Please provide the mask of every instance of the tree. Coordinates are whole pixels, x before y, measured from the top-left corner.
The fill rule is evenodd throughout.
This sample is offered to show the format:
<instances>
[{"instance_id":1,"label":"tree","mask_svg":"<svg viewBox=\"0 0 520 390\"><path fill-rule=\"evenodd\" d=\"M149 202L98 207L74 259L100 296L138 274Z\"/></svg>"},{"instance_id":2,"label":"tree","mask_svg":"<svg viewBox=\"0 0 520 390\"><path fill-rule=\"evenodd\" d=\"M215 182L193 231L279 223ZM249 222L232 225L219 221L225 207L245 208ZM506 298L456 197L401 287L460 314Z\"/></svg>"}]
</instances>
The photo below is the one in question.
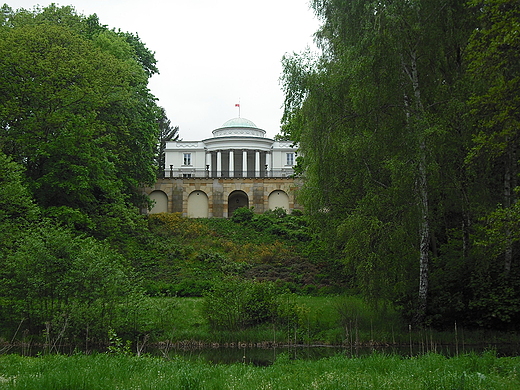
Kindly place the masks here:
<instances>
[{"instance_id":1,"label":"tree","mask_svg":"<svg viewBox=\"0 0 520 390\"><path fill-rule=\"evenodd\" d=\"M96 15L86 17L76 14L73 7L51 7L15 11L4 5L0 22L0 302L0 322L6 326L18 325L21 319L34 334L46 328L47 335L59 329L55 337L105 337L109 328L122 328L128 324L122 313L134 309L133 303L140 295L131 267L120 254L125 242L141 232L144 225L136 207L146 203L140 192L140 186L155 181L159 109L147 86L149 77L157 71L155 58L136 35L113 31L100 24Z\"/></svg>"},{"instance_id":2,"label":"tree","mask_svg":"<svg viewBox=\"0 0 520 390\"><path fill-rule=\"evenodd\" d=\"M470 30L462 2L420 1L409 2L317 0L311 4L323 23L315 38L323 53L317 60L304 54L284 58L285 128L301 146L306 180L301 199L322 226L329 226L330 235L357 277L359 285L374 302L379 298L397 298L407 293L411 270L415 270L419 287L415 297L414 322L421 325L427 310L429 271L433 243L437 239L433 227L440 224L431 209L432 197L446 195L437 189L454 183L443 182L443 160L439 157L447 152L438 145L451 145L459 140L452 134L450 122L458 113L457 105L464 93L456 92L464 70L459 57ZM458 153L458 165L462 165L464 153ZM460 212L461 198L455 201Z\"/></svg>"},{"instance_id":3,"label":"tree","mask_svg":"<svg viewBox=\"0 0 520 390\"><path fill-rule=\"evenodd\" d=\"M520 80L518 21L520 16L520 3L508 0L486 0L482 1L471 1L470 5L478 17L478 27L472 33L466 53L468 64L468 76L472 82L468 118L472 124L472 143L466 159L468 169L478 186L473 187L474 241L473 254L475 261L470 285L472 289L468 304L474 322L482 326L513 329L520 319L520 308L516 303L520 298L520 263L518 259L518 244L520 237L518 194L518 176L520 172L518 161L520 110L519 96Z\"/></svg>"},{"instance_id":4,"label":"tree","mask_svg":"<svg viewBox=\"0 0 520 390\"><path fill-rule=\"evenodd\" d=\"M158 159L158 173L162 178L165 170L165 154L166 142L170 141L174 141L178 140L179 136L178 132L179 128L178 126L172 127L171 122L167 117L165 109L162 107L160 107L159 126L159 130Z\"/></svg>"},{"instance_id":5,"label":"tree","mask_svg":"<svg viewBox=\"0 0 520 390\"><path fill-rule=\"evenodd\" d=\"M74 337L103 339L109 329L121 326L124 322L120 314L138 293L132 280L132 270L119 255L105 243L98 242L92 238L79 237L73 232L44 221L34 225L28 229L24 237L19 239L15 249L3 260L0 275L0 295L2 299L2 307L0 314L3 324L14 326L23 318L24 324L34 335L47 327L47 331L52 331L56 338L58 334Z\"/></svg>"},{"instance_id":6,"label":"tree","mask_svg":"<svg viewBox=\"0 0 520 390\"><path fill-rule=\"evenodd\" d=\"M23 171L21 166L12 161L12 159L0 152L0 252L3 254L0 259L8 253L12 248L15 241L24 233L28 226L37 221L40 215L39 211L23 181Z\"/></svg>"},{"instance_id":7,"label":"tree","mask_svg":"<svg viewBox=\"0 0 520 390\"><path fill-rule=\"evenodd\" d=\"M500 218L492 217L495 221L509 221L515 224L517 216L513 209L516 205L519 169L517 152L520 139L520 100L517 95L520 88L520 38L517 33L520 14L520 3L509 0L490 0L486 1L472 1L471 4L479 10L480 28L475 30L472 35L468 49L469 69L470 75L476 80L473 94L470 101L471 113L476 119L476 130L474 138L474 145L468 156L468 161L479 174L488 175L481 169L490 165L496 167L489 172L500 177L502 182L497 187L499 192L493 194L491 208L497 207L496 213L502 214ZM519 235L506 225L502 236L505 240L504 251L504 274L508 275L511 270L513 258L513 241L518 241L512 236ZM496 186L496 180L492 179L487 182L488 187ZM480 166L475 166L478 161Z\"/></svg>"},{"instance_id":8,"label":"tree","mask_svg":"<svg viewBox=\"0 0 520 390\"><path fill-rule=\"evenodd\" d=\"M130 223L133 218L128 211L128 206L140 206L146 203L139 190L141 185L153 183L156 176L155 157L158 134L158 108L147 87L148 77L156 71L154 55L146 49L137 36L114 32L99 24L96 15L86 18L76 14L71 6L59 8L54 5L31 12L20 10L15 13L3 8L4 15L8 15L2 29L1 53L0 100L2 150L24 166L30 188L38 203L45 208L47 213L91 232L101 224L108 222L107 215ZM97 229L101 236L110 232L110 228Z\"/></svg>"}]
</instances>

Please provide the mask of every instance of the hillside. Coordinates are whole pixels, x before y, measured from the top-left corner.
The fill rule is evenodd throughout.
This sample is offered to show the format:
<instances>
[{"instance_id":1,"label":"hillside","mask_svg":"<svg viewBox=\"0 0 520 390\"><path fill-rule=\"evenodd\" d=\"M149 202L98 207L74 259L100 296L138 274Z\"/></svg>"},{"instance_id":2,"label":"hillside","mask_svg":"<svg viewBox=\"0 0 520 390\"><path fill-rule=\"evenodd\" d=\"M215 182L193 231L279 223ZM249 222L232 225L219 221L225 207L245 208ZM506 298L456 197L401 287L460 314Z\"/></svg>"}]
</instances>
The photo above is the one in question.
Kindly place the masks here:
<instances>
[{"instance_id":1,"label":"hillside","mask_svg":"<svg viewBox=\"0 0 520 390\"><path fill-rule=\"evenodd\" d=\"M147 294L153 295L199 296L212 285L213 280L235 277L250 280L275 282L277 286L287 291L303 294L324 294L338 292L343 288L340 265L328 258L326 252L318 239L312 235L306 217L300 214L287 214L280 209L259 215L254 214L252 210L241 209L230 219L189 219L176 214L154 214L149 217L149 237L142 244L133 260L135 267L144 280Z\"/></svg>"}]
</instances>

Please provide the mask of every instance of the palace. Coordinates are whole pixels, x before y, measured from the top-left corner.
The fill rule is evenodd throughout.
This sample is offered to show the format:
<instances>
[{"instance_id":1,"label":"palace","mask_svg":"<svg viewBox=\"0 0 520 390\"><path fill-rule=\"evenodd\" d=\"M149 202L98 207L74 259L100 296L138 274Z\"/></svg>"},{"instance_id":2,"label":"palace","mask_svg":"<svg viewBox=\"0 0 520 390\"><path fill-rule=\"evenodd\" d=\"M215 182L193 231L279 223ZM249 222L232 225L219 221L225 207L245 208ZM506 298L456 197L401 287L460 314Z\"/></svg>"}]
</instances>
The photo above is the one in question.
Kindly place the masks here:
<instances>
[{"instance_id":1,"label":"palace","mask_svg":"<svg viewBox=\"0 0 520 390\"><path fill-rule=\"evenodd\" d=\"M293 178L293 167L296 161L296 150L291 141L277 141L265 137L266 132L247 119L238 117L227 121L220 127L212 131L214 137L200 141L175 141L167 142L165 152L164 178L157 181L153 187L144 190L156 202L150 213L167 212L179 212L188 217L229 217L238 207L254 207L255 212L259 213L279 207L284 208L289 212L299 207L295 200L295 192L299 184L298 180Z\"/></svg>"}]
</instances>

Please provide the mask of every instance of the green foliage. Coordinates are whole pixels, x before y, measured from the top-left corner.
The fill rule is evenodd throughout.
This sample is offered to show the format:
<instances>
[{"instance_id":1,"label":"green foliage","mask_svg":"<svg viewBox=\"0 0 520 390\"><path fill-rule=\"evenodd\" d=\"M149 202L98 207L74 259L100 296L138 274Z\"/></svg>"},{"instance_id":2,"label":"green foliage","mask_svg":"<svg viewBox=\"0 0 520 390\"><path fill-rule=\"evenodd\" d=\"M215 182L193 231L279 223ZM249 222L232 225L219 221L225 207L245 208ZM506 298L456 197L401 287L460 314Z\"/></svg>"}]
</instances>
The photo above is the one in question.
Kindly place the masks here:
<instances>
[{"instance_id":1,"label":"green foliage","mask_svg":"<svg viewBox=\"0 0 520 390\"><path fill-rule=\"evenodd\" d=\"M315 35L321 53L305 52L284 56L282 81L285 94L283 135L298 142L302 158L299 162L304 184L298 195L313 226L327 245L332 258L342 257L349 286L374 304L389 299L401 307L405 316L441 327L458 320L472 326L510 327L517 315L518 271L517 181L518 177L518 93L519 71L518 2L506 0L456 2L426 1L362 2L361 1L312 1L312 6L322 25Z\"/></svg>"},{"instance_id":2,"label":"green foliage","mask_svg":"<svg viewBox=\"0 0 520 390\"><path fill-rule=\"evenodd\" d=\"M123 322L122 313L126 305L132 301L131 297L137 293L133 282L130 268L118 254L106 244L98 242L91 238L77 237L69 230L42 223L27 230L27 235L18 241L16 247L3 261L0 282L0 293L3 298L3 303L0 315L4 324L13 326L23 319L26 328L35 334L47 326L48 333L52 331L55 337L82 337L86 332L90 338L104 339L108 328L120 326Z\"/></svg>"},{"instance_id":3,"label":"green foliage","mask_svg":"<svg viewBox=\"0 0 520 390\"><path fill-rule=\"evenodd\" d=\"M259 215L246 208L237 209L230 220L191 220L175 213L139 217L136 206L150 206L138 188L154 181L162 142L177 135L147 87L149 77L158 72L155 58L136 34L111 30L100 24L96 15L82 16L71 7L50 6L14 11L5 4L0 15L0 308L2 326L12 330L21 322L34 334L43 334L49 345L61 338L106 339L109 328L128 338L153 329L151 323L138 320L138 305L143 302L131 268L135 266L149 296L206 296L218 302L219 313L207 308L213 329L242 330L274 321L296 329L298 339L306 319L309 339L315 322L306 306L274 300L275 289L317 295L344 290L362 294L374 308L392 301L407 319L416 318L442 329L457 323L474 327L518 329L520 308L518 180L518 118L519 62L518 3L510 0L461 1L315 1L311 3L323 24L316 36L322 55L306 52L284 57L283 85L286 97L282 136L300 145L297 169L305 184L298 194L306 213L276 209ZM352 308L342 307L343 324L353 321Z\"/></svg>"},{"instance_id":4,"label":"green foliage","mask_svg":"<svg viewBox=\"0 0 520 390\"><path fill-rule=\"evenodd\" d=\"M360 339L378 341L393 338L395 343L395 333L401 334L406 327L401 316L391 307L385 301L376 307L370 306L366 301L356 296L344 296L339 297L334 303L334 307L339 317L339 322L342 328L346 329L345 336L348 342L356 342Z\"/></svg>"},{"instance_id":5,"label":"green foliage","mask_svg":"<svg viewBox=\"0 0 520 390\"><path fill-rule=\"evenodd\" d=\"M520 72L519 59L520 39L516 33L520 14L519 2L490 0L481 2L473 1L469 4L479 8L479 28L474 31L468 45L469 74L473 80L472 94L469 101L470 113L474 121L473 143L466 160L473 173L479 176L478 181L480 185L476 190L480 204L479 215L483 210L489 234L488 240L503 249L504 273L506 277L511 271L513 260L513 245L518 240L517 211L517 179L520 172L517 151L520 139L518 130L520 122L517 113L520 108L518 93L520 86Z\"/></svg>"},{"instance_id":6,"label":"green foliage","mask_svg":"<svg viewBox=\"0 0 520 390\"><path fill-rule=\"evenodd\" d=\"M131 343L128 339L125 343L120 336L119 338L114 330L115 329L109 329L108 334L109 346L108 344L107 351L108 353L122 355L131 355Z\"/></svg>"},{"instance_id":7,"label":"green foliage","mask_svg":"<svg viewBox=\"0 0 520 390\"><path fill-rule=\"evenodd\" d=\"M232 216L231 219L237 223L249 221L253 218L254 214L254 212L253 208L241 207L234 211Z\"/></svg>"},{"instance_id":8,"label":"green foliage","mask_svg":"<svg viewBox=\"0 0 520 390\"><path fill-rule=\"evenodd\" d=\"M14 240L23 234L28 225L36 220L39 216L39 211L32 199L28 190L23 181L23 170L21 166L12 161L12 159L0 152L0 252L5 253Z\"/></svg>"},{"instance_id":9,"label":"green foliage","mask_svg":"<svg viewBox=\"0 0 520 390\"><path fill-rule=\"evenodd\" d=\"M272 323L278 318L290 316L292 313L283 312L283 307L277 299L277 292L273 283L260 283L258 282L229 279L221 282L215 283L213 287L205 296L204 306L203 311L211 329L216 331L220 330L231 331L241 330L249 327L265 323Z\"/></svg>"},{"instance_id":10,"label":"green foliage","mask_svg":"<svg viewBox=\"0 0 520 390\"><path fill-rule=\"evenodd\" d=\"M149 215L149 224L153 230L160 234L170 235L178 235L187 238L191 238L206 234L208 233L204 225L195 220L184 217L179 213L159 213Z\"/></svg>"},{"instance_id":11,"label":"green foliage","mask_svg":"<svg viewBox=\"0 0 520 390\"><path fill-rule=\"evenodd\" d=\"M136 213L130 213L124 209L145 204L137 189L144 183L152 183L155 178L155 157L158 134L159 109L147 88L148 77L155 72L153 55L146 49L137 36L114 32L99 24L96 16L86 18L77 14L72 7L59 7L52 5L45 8L36 8L32 11L4 9L7 18L1 30L0 51L0 86L2 90L0 134L2 150L23 166L29 188L38 204L49 211L49 215L80 230L103 237L109 236L112 227L105 216L116 218L121 215L121 225L137 223Z\"/></svg>"},{"instance_id":12,"label":"green foliage","mask_svg":"<svg viewBox=\"0 0 520 390\"><path fill-rule=\"evenodd\" d=\"M178 135L179 128L178 126L172 127L171 125L171 121L167 118L165 109L160 106L159 111L160 115L158 120L159 130L158 154L157 163L158 170L157 171L158 177L164 177L164 169L166 169L165 162L165 150L167 141L176 141L179 137L179 133Z\"/></svg>"}]
</instances>

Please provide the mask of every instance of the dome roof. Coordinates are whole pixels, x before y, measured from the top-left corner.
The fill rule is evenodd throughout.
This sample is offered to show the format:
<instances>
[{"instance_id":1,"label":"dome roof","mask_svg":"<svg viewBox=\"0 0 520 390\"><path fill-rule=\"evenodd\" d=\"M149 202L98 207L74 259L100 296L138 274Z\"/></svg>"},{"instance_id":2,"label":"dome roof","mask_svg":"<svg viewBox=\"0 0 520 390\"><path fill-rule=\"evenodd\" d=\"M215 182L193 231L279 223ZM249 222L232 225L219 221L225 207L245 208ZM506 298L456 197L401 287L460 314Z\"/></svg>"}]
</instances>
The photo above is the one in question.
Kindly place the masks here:
<instances>
[{"instance_id":1,"label":"dome roof","mask_svg":"<svg viewBox=\"0 0 520 390\"><path fill-rule=\"evenodd\" d=\"M224 123L220 128L213 130L213 136L216 137L240 136L259 137L265 137L266 131L258 128L255 123L245 118L238 117L229 120Z\"/></svg>"},{"instance_id":2,"label":"dome roof","mask_svg":"<svg viewBox=\"0 0 520 390\"><path fill-rule=\"evenodd\" d=\"M234 127L238 127L242 128L246 127L257 128L257 126L251 121L245 118L237 117L239 118L234 118L227 121L221 126L221 128Z\"/></svg>"}]
</instances>

